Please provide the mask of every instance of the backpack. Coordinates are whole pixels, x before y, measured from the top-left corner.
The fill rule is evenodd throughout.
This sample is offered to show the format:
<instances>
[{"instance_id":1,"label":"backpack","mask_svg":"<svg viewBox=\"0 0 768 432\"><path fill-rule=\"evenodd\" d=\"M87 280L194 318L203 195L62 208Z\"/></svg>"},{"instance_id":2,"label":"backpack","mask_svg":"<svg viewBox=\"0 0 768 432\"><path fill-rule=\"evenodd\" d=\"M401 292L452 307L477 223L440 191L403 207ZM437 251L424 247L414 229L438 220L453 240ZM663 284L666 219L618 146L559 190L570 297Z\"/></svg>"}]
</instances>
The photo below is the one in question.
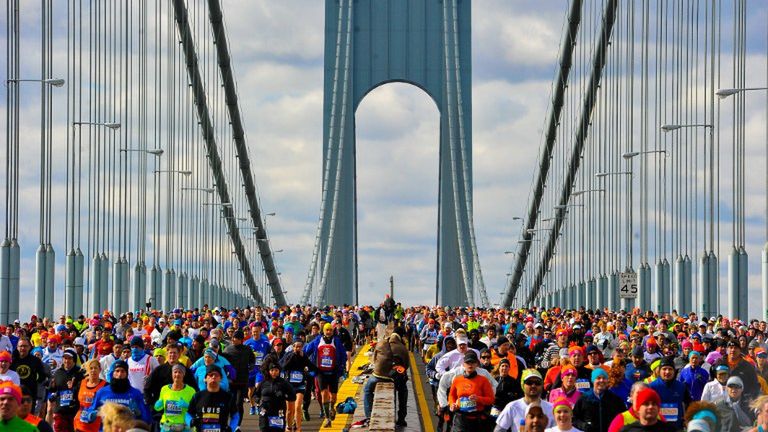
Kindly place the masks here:
<instances>
[{"instance_id":1,"label":"backpack","mask_svg":"<svg viewBox=\"0 0 768 432\"><path fill-rule=\"evenodd\" d=\"M337 413L342 414L354 414L356 407L357 409L357 404L353 397L347 397L344 401L338 404L336 408Z\"/></svg>"}]
</instances>

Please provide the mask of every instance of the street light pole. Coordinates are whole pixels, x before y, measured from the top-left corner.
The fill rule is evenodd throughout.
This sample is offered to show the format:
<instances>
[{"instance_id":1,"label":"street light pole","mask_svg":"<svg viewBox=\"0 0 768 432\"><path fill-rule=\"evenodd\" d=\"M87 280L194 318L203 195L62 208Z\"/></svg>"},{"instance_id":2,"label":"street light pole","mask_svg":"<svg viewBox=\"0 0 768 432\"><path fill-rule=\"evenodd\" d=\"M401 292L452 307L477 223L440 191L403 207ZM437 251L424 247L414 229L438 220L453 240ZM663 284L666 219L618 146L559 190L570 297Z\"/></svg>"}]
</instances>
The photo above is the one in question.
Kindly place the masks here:
<instances>
[{"instance_id":1,"label":"street light pole","mask_svg":"<svg viewBox=\"0 0 768 432\"><path fill-rule=\"evenodd\" d=\"M685 258L680 255L675 263L677 270L675 274L683 274L682 278L676 276L673 299L679 309L690 310L692 306L691 292L693 287L692 278L691 260L686 251ZM717 283L715 278L711 278L711 266L716 264L716 258L707 254L705 244L703 256L700 260L698 281L699 287L699 302L705 308L714 309L710 306L717 301L716 291L710 286ZM665 133L685 128L709 128L710 142L710 164L713 159L713 122L708 123L686 124L664 124L659 127ZM710 209L714 208L714 187L711 177L710 182ZM714 224L711 218L710 223L710 245L714 244ZM702 313L710 314L703 310Z\"/></svg>"},{"instance_id":2,"label":"street light pole","mask_svg":"<svg viewBox=\"0 0 768 432\"><path fill-rule=\"evenodd\" d=\"M9 83L32 82L37 82L55 87L62 87L65 83L65 79L49 78L47 79L7 79L6 82Z\"/></svg>"},{"instance_id":3,"label":"street light pole","mask_svg":"<svg viewBox=\"0 0 768 432\"><path fill-rule=\"evenodd\" d=\"M190 170L155 170L154 173L175 173L180 174L186 176L191 176L193 172Z\"/></svg>"},{"instance_id":4,"label":"street light pole","mask_svg":"<svg viewBox=\"0 0 768 432\"><path fill-rule=\"evenodd\" d=\"M100 122L80 121L76 121L71 124L79 126L82 125L100 126L103 126L113 130L119 129L121 126L121 124L116 122Z\"/></svg>"},{"instance_id":5,"label":"street light pole","mask_svg":"<svg viewBox=\"0 0 768 432\"><path fill-rule=\"evenodd\" d=\"M122 148L121 147L120 152L141 152L152 155L156 156L160 156L164 153L164 149L144 149L126 148Z\"/></svg>"},{"instance_id":6,"label":"street light pole","mask_svg":"<svg viewBox=\"0 0 768 432\"><path fill-rule=\"evenodd\" d=\"M768 319L768 122L766 124L766 138L765 142L766 148L766 163L765 170L766 174L765 187L765 210L764 214L766 218L765 225L765 234L766 242L761 253L761 277L762 299L762 319ZM715 93L719 98L724 99L734 94L750 91L761 91L768 90L768 87L753 87L751 88L738 88L718 89ZM766 116L768 121L768 108L767 107ZM768 92L766 98L768 103ZM768 76L768 68L766 72Z\"/></svg>"}]
</instances>

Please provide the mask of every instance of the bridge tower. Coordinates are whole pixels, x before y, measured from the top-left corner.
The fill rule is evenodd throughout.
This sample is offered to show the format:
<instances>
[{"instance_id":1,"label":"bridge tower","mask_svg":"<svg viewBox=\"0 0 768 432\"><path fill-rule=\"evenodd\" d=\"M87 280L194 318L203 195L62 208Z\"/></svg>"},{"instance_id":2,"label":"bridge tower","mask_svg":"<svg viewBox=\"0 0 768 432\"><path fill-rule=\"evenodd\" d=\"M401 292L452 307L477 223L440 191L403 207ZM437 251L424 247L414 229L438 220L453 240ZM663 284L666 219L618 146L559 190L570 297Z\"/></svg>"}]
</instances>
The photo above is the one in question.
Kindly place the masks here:
<instances>
[{"instance_id":1,"label":"bridge tower","mask_svg":"<svg viewBox=\"0 0 768 432\"><path fill-rule=\"evenodd\" d=\"M432 98L440 112L439 192L436 302L443 305L475 304L475 288L481 294L478 302L487 303L476 251L472 218L472 148L470 0L326 0L325 27L324 121L323 142L323 194L314 254L302 300L333 304L358 303L357 256L355 112L363 98L376 87L391 82L403 82L417 86ZM393 231L401 221L392 221Z\"/></svg>"}]
</instances>

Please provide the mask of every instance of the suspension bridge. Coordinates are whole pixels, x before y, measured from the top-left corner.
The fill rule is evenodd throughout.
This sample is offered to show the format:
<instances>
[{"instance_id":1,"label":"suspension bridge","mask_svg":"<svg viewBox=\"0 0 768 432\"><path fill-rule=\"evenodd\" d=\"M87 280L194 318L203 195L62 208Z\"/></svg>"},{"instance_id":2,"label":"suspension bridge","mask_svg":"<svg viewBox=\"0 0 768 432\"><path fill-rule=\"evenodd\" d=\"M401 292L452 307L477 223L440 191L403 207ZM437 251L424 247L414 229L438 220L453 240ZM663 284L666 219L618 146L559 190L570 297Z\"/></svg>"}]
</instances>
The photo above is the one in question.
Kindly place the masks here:
<instances>
[{"instance_id":1,"label":"suspension bridge","mask_svg":"<svg viewBox=\"0 0 768 432\"><path fill-rule=\"evenodd\" d=\"M135 310L148 304L163 309L203 305L289 304L289 290L294 302L318 304L359 304L355 113L369 92L392 81L412 84L425 92L439 110L439 164L435 304L492 306L481 269L474 217L472 136L472 3L468 1L326 1L325 8L322 149L319 210L304 286L284 287L266 223L268 215L257 188L257 163L242 112L242 100L250 90L238 85L226 15L219 0L40 2L9 0L6 7L5 237L0 248L0 323L17 320L25 286L34 294L34 312L40 315ZM504 289L498 306L526 305L695 311L706 315L747 316L751 269L762 268L763 316L768 310L768 252L762 235L748 228L766 220L767 206L765 152L753 151L767 122L750 111L765 95L768 67L753 59L766 57L765 8L745 1L573 0L563 7L558 57L536 163L531 172L529 197L505 223L519 225L519 236L506 239L512 262L506 281L491 281ZM34 130L22 127L21 116L34 116L40 123ZM22 50L22 36L36 40L36 50ZM21 208L34 208L38 221L20 217ZM25 110L25 98L36 102L36 111ZM34 35L22 23L34 22Z\"/></svg>"}]
</instances>

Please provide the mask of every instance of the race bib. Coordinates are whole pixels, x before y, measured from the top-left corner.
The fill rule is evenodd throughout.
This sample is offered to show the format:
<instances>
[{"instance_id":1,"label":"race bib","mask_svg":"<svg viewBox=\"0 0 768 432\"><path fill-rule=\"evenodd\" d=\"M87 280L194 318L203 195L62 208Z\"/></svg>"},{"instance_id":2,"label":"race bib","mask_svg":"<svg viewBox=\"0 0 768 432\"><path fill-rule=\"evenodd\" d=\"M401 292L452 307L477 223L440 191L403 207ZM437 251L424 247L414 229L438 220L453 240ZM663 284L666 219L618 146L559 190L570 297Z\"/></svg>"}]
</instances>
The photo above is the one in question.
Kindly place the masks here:
<instances>
[{"instance_id":1,"label":"race bib","mask_svg":"<svg viewBox=\"0 0 768 432\"><path fill-rule=\"evenodd\" d=\"M255 362L256 366L260 366L263 364L264 354L265 353L259 352L255 352Z\"/></svg>"},{"instance_id":2,"label":"race bib","mask_svg":"<svg viewBox=\"0 0 768 432\"><path fill-rule=\"evenodd\" d=\"M301 371L290 371L289 382L295 384L300 383L304 380L303 374Z\"/></svg>"},{"instance_id":3,"label":"race bib","mask_svg":"<svg viewBox=\"0 0 768 432\"><path fill-rule=\"evenodd\" d=\"M581 392L586 391L590 389L590 383L588 380L582 379L578 379L580 380L577 380L575 385L578 390L583 391Z\"/></svg>"},{"instance_id":4,"label":"race bib","mask_svg":"<svg viewBox=\"0 0 768 432\"><path fill-rule=\"evenodd\" d=\"M333 366L333 359L329 357L323 357L322 359L321 357L321 362L320 366L323 368L332 368Z\"/></svg>"},{"instance_id":5,"label":"race bib","mask_svg":"<svg viewBox=\"0 0 768 432\"><path fill-rule=\"evenodd\" d=\"M268 419L268 426L271 428L278 428L282 429L284 426L284 421L283 417L279 416L269 416Z\"/></svg>"},{"instance_id":6,"label":"race bib","mask_svg":"<svg viewBox=\"0 0 768 432\"><path fill-rule=\"evenodd\" d=\"M661 408L660 412L668 422L676 422L678 419L678 405L671 403L662 403L660 408Z\"/></svg>"},{"instance_id":7,"label":"race bib","mask_svg":"<svg viewBox=\"0 0 768 432\"><path fill-rule=\"evenodd\" d=\"M59 392L59 406L62 407L68 407L72 404L73 398L73 391L71 390L63 390Z\"/></svg>"},{"instance_id":8,"label":"race bib","mask_svg":"<svg viewBox=\"0 0 768 432\"><path fill-rule=\"evenodd\" d=\"M221 428L220 425L216 424L202 424L200 429L201 431L210 432L221 432Z\"/></svg>"},{"instance_id":9,"label":"race bib","mask_svg":"<svg viewBox=\"0 0 768 432\"><path fill-rule=\"evenodd\" d=\"M476 409L476 405L477 407L476 401L469 399L469 397L460 397L459 400L459 411L464 412L474 412Z\"/></svg>"},{"instance_id":10,"label":"race bib","mask_svg":"<svg viewBox=\"0 0 768 432\"><path fill-rule=\"evenodd\" d=\"M166 402L165 411L166 415L178 415L182 414L183 411L181 407L179 406L178 401L168 401Z\"/></svg>"}]
</instances>

